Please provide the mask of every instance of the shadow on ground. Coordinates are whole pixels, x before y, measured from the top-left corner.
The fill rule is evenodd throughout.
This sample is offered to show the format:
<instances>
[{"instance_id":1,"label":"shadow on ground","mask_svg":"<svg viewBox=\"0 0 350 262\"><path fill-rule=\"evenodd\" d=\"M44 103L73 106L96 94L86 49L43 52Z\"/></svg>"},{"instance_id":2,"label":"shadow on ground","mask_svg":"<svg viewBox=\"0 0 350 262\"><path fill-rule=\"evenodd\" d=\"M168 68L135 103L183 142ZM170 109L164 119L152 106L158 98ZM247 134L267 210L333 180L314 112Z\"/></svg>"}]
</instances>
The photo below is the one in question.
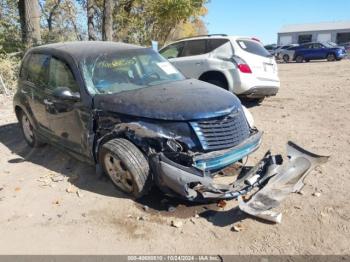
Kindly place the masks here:
<instances>
[{"instance_id":1,"label":"shadow on ground","mask_svg":"<svg viewBox=\"0 0 350 262\"><path fill-rule=\"evenodd\" d=\"M45 167L47 169L68 177L70 182L80 189L107 196L111 196L121 198L127 198L127 196L116 189L105 175L100 176L96 175L95 167L79 161L52 146L48 145L38 148L30 148L23 139L20 129L17 123L12 123L0 126L0 143L4 144L14 155L13 158L9 159L7 163L14 164L24 162L28 162ZM135 202L136 206L141 210L148 209L147 212L168 216L183 218L193 217L197 214L217 226L225 226L244 219L248 217L238 210L238 208L226 211L218 207L216 203L210 203L202 204L194 203L181 199L173 198L166 196L158 189L153 187L149 194ZM43 175L45 174L38 174L38 178Z\"/></svg>"}]
</instances>

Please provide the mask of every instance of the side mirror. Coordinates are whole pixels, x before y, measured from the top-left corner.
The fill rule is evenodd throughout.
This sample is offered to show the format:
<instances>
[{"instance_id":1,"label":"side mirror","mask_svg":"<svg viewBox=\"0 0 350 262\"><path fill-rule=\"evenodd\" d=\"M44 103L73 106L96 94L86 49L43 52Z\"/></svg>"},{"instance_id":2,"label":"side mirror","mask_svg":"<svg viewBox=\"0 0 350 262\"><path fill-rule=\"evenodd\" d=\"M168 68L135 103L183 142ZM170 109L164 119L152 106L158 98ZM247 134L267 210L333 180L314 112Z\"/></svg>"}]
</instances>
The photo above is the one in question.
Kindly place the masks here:
<instances>
[{"instance_id":1,"label":"side mirror","mask_svg":"<svg viewBox=\"0 0 350 262\"><path fill-rule=\"evenodd\" d=\"M71 101L76 101L80 100L80 94L76 92L75 93L71 91L68 87L56 87L58 88L54 89L52 95L57 98L62 100Z\"/></svg>"}]
</instances>

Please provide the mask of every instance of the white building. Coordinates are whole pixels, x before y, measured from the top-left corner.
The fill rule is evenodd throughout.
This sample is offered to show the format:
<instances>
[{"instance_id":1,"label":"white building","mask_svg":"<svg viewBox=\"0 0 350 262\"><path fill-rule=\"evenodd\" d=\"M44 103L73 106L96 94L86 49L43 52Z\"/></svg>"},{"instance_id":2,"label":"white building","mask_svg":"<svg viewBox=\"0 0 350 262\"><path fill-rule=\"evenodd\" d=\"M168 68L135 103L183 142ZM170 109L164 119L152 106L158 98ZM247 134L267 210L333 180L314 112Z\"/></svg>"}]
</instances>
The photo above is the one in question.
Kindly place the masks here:
<instances>
[{"instance_id":1,"label":"white building","mask_svg":"<svg viewBox=\"0 0 350 262\"><path fill-rule=\"evenodd\" d=\"M320 23L304 24L286 25L282 27L278 34L278 45L294 44L299 43L299 44L303 43L316 41L323 42L334 42L340 44L350 42L350 21L343 21L339 22L324 22Z\"/></svg>"}]
</instances>

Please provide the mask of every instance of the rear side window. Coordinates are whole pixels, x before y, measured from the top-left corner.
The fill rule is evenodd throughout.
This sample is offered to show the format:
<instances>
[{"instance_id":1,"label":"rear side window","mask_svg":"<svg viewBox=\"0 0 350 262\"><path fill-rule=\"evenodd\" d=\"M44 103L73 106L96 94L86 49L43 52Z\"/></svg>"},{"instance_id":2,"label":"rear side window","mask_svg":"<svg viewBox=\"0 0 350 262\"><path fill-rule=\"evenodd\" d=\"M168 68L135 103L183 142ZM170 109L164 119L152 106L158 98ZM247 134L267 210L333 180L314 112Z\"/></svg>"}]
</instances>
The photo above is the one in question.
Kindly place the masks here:
<instances>
[{"instance_id":1,"label":"rear side window","mask_svg":"<svg viewBox=\"0 0 350 262\"><path fill-rule=\"evenodd\" d=\"M250 40L246 40L240 39L241 40L237 40L238 45L245 51L253 54L265 57L268 57L272 55L259 43L255 41Z\"/></svg>"},{"instance_id":2,"label":"rear side window","mask_svg":"<svg viewBox=\"0 0 350 262\"><path fill-rule=\"evenodd\" d=\"M191 56L205 54L206 52L206 40L202 39L204 40L193 40L187 41L186 46L185 44L184 50L182 56Z\"/></svg>"},{"instance_id":3,"label":"rear side window","mask_svg":"<svg viewBox=\"0 0 350 262\"><path fill-rule=\"evenodd\" d=\"M48 77L47 77L49 65L49 58L51 58L47 55L41 54L31 54L28 62L26 67L27 69L27 80L32 83L37 87L39 87L43 88L47 85Z\"/></svg>"},{"instance_id":4,"label":"rear side window","mask_svg":"<svg viewBox=\"0 0 350 262\"><path fill-rule=\"evenodd\" d=\"M184 43L182 42L180 43L172 44L165 48L160 51L160 54L167 59L176 58L180 55L183 49L184 45Z\"/></svg>"},{"instance_id":5,"label":"rear side window","mask_svg":"<svg viewBox=\"0 0 350 262\"><path fill-rule=\"evenodd\" d=\"M221 46L229 41L228 39L209 39L207 43L208 47L207 45L207 52L211 52L217 48Z\"/></svg>"},{"instance_id":6,"label":"rear side window","mask_svg":"<svg viewBox=\"0 0 350 262\"><path fill-rule=\"evenodd\" d=\"M49 89L53 90L54 89L58 87L68 87L71 91L75 92L79 92L79 89L77 84L72 73L72 72L67 64L62 61L55 58L51 58L50 62L49 79Z\"/></svg>"}]
</instances>

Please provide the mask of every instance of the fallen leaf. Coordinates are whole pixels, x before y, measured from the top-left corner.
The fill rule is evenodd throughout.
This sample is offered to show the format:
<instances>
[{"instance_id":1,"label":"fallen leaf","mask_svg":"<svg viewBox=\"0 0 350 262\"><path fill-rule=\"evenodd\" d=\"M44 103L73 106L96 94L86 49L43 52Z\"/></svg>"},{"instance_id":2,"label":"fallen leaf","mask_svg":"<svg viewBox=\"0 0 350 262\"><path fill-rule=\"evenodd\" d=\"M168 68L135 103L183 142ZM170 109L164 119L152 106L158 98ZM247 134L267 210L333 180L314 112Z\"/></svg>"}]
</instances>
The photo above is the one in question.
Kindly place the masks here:
<instances>
[{"instance_id":1,"label":"fallen leaf","mask_svg":"<svg viewBox=\"0 0 350 262\"><path fill-rule=\"evenodd\" d=\"M20 187L16 187L15 190L17 192L21 190L21 188Z\"/></svg>"},{"instance_id":2,"label":"fallen leaf","mask_svg":"<svg viewBox=\"0 0 350 262\"><path fill-rule=\"evenodd\" d=\"M241 224L237 223L239 224L236 224L231 227L231 231L238 232L240 232L246 228Z\"/></svg>"},{"instance_id":3,"label":"fallen leaf","mask_svg":"<svg viewBox=\"0 0 350 262\"><path fill-rule=\"evenodd\" d=\"M171 226L175 227L176 228L181 228L183 226L183 222L179 220L172 220L171 222Z\"/></svg>"},{"instance_id":4,"label":"fallen leaf","mask_svg":"<svg viewBox=\"0 0 350 262\"><path fill-rule=\"evenodd\" d=\"M225 200L219 200L217 204L217 206L221 208L225 208L225 207L227 204Z\"/></svg>"}]
</instances>

